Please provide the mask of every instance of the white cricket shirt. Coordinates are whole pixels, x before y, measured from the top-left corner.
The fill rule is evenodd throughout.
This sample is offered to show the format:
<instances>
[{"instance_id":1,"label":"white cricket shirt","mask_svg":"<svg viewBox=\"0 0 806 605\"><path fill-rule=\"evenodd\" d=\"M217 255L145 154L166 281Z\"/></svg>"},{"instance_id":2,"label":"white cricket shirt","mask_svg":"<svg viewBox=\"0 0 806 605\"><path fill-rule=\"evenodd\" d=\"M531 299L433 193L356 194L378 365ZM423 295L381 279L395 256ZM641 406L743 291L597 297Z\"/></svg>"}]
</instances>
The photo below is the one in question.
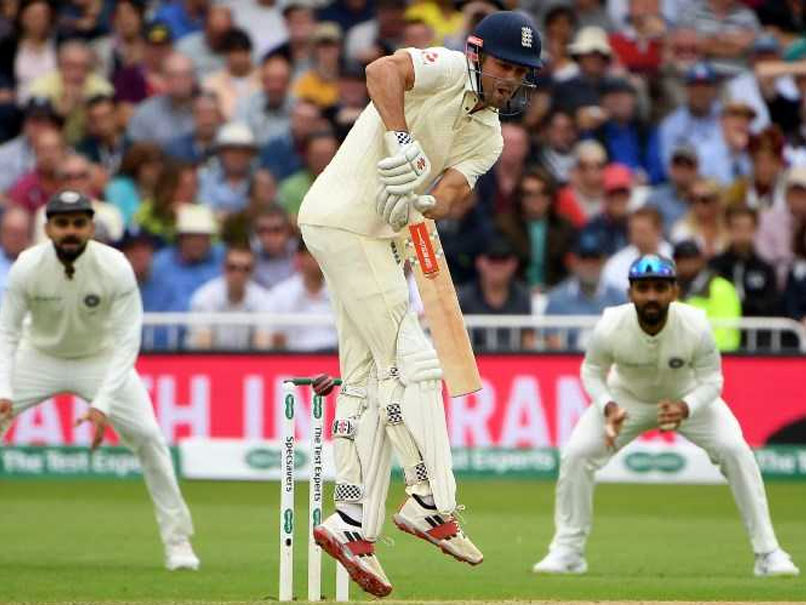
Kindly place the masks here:
<instances>
[{"instance_id":1,"label":"white cricket shirt","mask_svg":"<svg viewBox=\"0 0 806 605\"><path fill-rule=\"evenodd\" d=\"M424 192L448 167L463 173L472 189L478 177L490 169L501 153L503 142L497 113L488 108L470 114L477 102L468 73L466 59L463 53L442 48L410 49L415 78L413 88L404 94L405 117L411 133L420 144L432 165L431 173L419 193ZM392 238L397 235L375 211L375 199L379 186L377 163L386 156L382 137L386 129L374 105L370 103L361 114L333 159L312 185L304 199L298 215L298 224L338 228L371 237Z\"/></svg>"},{"instance_id":2,"label":"white cricket shirt","mask_svg":"<svg viewBox=\"0 0 806 605\"><path fill-rule=\"evenodd\" d=\"M619 402L613 391L620 390L643 402L655 404L663 399L682 400L687 402L691 416L702 406L709 404L720 397L723 384L720 355L704 312L689 305L673 301L669 308L666 324L656 336L650 336L641 329L633 303L607 308L593 331L581 369L582 382L593 401L602 411L609 401Z\"/></svg>"},{"instance_id":3,"label":"white cricket shirt","mask_svg":"<svg viewBox=\"0 0 806 605\"><path fill-rule=\"evenodd\" d=\"M112 399L134 365L139 351L142 322L142 305L133 270L122 253L97 241L89 241L85 250L74 264L75 274L69 280L51 242L40 244L22 252L10 270L7 287L0 308L0 398L13 399L12 382L13 363L17 347L21 342L51 356L70 359L94 356L107 352L109 360L107 375L91 405L107 414ZM30 319L23 330L23 321L27 315Z\"/></svg>"},{"instance_id":4,"label":"white cricket shirt","mask_svg":"<svg viewBox=\"0 0 806 605\"><path fill-rule=\"evenodd\" d=\"M265 309L268 313L293 314L332 315L332 310L330 297L325 285L316 293L309 292L305 287L302 276L297 273L278 284L270 290ZM336 330L332 325L302 325L271 330L285 335L287 349L294 351L311 351L336 348L338 344L338 338ZM266 328L271 329L271 325Z\"/></svg>"}]
</instances>

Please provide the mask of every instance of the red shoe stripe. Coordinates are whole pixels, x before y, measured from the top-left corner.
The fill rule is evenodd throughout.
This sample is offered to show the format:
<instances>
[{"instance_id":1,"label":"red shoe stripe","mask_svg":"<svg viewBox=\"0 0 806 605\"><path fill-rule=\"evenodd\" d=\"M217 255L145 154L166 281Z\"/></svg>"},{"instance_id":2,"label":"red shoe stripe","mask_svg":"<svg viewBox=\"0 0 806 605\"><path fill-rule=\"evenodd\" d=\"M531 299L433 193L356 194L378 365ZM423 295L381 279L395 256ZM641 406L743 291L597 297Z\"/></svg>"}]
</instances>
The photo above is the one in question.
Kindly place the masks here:
<instances>
[{"instance_id":1,"label":"red shoe stripe","mask_svg":"<svg viewBox=\"0 0 806 605\"><path fill-rule=\"evenodd\" d=\"M372 554L374 553L374 543L364 540L354 540L356 541L351 541L345 544L345 548L346 548L353 554L358 556Z\"/></svg>"},{"instance_id":2,"label":"red shoe stripe","mask_svg":"<svg viewBox=\"0 0 806 605\"><path fill-rule=\"evenodd\" d=\"M459 530L458 526L454 520L450 520L429 530L426 533L433 538L437 540L440 540L452 537L458 535Z\"/></svg>"}]
</instances>

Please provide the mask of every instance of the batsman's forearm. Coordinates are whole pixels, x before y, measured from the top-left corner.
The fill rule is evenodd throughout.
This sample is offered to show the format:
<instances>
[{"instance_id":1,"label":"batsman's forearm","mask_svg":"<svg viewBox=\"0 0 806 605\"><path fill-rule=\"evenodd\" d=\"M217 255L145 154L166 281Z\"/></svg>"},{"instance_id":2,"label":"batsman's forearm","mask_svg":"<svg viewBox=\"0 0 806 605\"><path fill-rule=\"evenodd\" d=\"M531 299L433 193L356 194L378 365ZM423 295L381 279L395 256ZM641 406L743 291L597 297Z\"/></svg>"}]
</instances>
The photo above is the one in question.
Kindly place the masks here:
<instances>
[{"instance_id":1,"label":"batsman's forearm","mask_svg":"<svg viewBox=\"0 0 806 605\"><path fill-rule=\"evenodd\" d=\"M366 69L366 78L368 93L385 126L389 130L409 132L408 126L405 119L404 106L405 80L396 68L392 60L385 57L372 62Z\"/></svg>"}]
</instances>

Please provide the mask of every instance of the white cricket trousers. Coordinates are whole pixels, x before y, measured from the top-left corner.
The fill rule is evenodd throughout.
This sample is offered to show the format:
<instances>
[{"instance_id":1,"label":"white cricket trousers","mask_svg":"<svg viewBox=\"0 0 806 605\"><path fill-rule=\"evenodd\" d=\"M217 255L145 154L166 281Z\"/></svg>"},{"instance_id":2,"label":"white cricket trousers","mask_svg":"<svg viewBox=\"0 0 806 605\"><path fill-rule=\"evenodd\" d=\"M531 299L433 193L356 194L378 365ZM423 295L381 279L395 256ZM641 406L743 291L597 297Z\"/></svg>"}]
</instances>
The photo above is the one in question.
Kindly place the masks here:
<instances>
[{"instance_id":1,"label":"white cricket trousers","mask_svg":"<svg viewBox=\"0 0 806 605\"><path fill-rule=\"evenodd\" d=\"M693 416L682 423L678 431L693 443L704 449L727 479L755 553L768 553L779 547L772 525L762 478L752 451L745 441L739 424L727 405L721 398L698 410ZM614 453L606 448L604 440L605 423L602 411L592 404L580 418L561 454L560 470L556 489L555 534L549 549L569 550L582 554L592 526L594 472L604 466ZM616 443L617 450L622 448L642 433L657 426L657 405L640 402L623 393L616 392L613 397L628 414Z\"/></svg>"},{"instance_id":2,"label":"white cricket trousers","mask_svg":"<svg viewBox=\"0 0 806 605\"><path fill-rule=\"evenodd\" d=\"M173 468L170 453L157 422L148 394L136 370L132 368L118 396L112 400L109 412L109 419L122 441L136 456L142 468L146 485L152 500L162 541L167 545L186 539L194 533L188 508L181 494ZM72 393L89 402L93 400L105 376L109 358L108 354L86 358L66 359L51 356L23 343L17 351L12 379L14 416L57 394Z\"/></svg>"}]
</instances>

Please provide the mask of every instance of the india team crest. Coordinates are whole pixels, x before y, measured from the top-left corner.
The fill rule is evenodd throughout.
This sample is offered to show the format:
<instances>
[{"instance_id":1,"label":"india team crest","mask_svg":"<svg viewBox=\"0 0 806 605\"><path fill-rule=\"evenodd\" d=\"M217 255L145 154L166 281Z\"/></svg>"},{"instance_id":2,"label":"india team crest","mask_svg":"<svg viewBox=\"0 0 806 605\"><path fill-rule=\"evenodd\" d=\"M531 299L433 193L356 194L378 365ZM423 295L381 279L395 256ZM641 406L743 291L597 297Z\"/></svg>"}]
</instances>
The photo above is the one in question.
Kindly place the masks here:
<instances>
[{"instance_id":1,"label":"india team crest","mask_svg":"<svg viewBox=\"0 0 806 605\"><path fill-rule=\"evenodd\" d=\"M533 42L533 33L531 28L527 26L523 26L521 29L521 43L523 47L528 48L532 48Z\"/></svg>"}]
</instances>

